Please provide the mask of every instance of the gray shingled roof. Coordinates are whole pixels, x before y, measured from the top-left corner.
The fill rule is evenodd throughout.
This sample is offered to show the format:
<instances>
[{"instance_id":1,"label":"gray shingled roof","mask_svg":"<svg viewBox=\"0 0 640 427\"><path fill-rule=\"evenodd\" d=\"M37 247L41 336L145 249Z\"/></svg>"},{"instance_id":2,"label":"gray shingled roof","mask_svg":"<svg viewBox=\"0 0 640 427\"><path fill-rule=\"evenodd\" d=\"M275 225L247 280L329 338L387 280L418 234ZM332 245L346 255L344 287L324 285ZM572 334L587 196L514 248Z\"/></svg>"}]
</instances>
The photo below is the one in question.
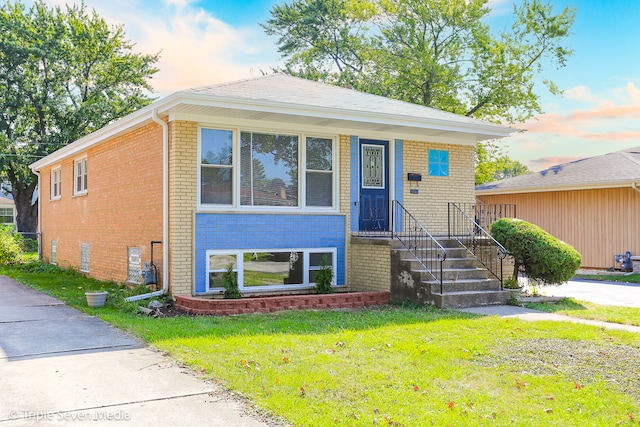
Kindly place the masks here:
<instances>
[{"instance_id":1,"label":"gray shingled roof","mask_svg":"<svg viewBox=\"0 0 640 427\"><path fill-rule=\"evenodd\" d=\"M491 125L487 122L440 110L345 88L283 74L277 73L260 77L189 89L181 92L232 98L244 98L248 100L262 100L295 105L373 113L409 116L414 118L440 120L462 124Z\"/></svg>"},{"instance_id":2,"label":"gray shingled roof","mask_svg":"<svg viewBox=\"0 0 640 427\"><path fill-rule=\"evenodd\" d=\"M546 170L477 186L476 191L478 195L487 194L498 194L540 191L551 191L559 189L582 189L602 187L616 187L629 185L634 182L640 184L640 147L628 149L593 157L582 159L567 163L554 166Z\"/></svg>"}]
</instances>

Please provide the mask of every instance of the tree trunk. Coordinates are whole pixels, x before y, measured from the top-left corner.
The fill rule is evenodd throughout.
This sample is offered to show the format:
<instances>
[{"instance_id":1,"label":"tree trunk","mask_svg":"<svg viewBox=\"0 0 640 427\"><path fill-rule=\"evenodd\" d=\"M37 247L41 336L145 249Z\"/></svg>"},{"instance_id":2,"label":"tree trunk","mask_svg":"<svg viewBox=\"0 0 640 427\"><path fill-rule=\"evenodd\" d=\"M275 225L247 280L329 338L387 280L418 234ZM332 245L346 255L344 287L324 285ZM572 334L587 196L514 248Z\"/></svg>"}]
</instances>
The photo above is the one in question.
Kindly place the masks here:
<instances>
[{"instance_id":1,"label":"tree trunk","mask_svg":"<svg viewBox=\"0 0 640 427\"><path fill-rule=\"evenodd\" d=\"M16 220L17 230L21 232L36 232L38 223L38 203L37 199L32 205L33 195L37 184L33 183L24 188L17 186L13 186L12 194L16 209Z\"/></svg>"}]
</instances>

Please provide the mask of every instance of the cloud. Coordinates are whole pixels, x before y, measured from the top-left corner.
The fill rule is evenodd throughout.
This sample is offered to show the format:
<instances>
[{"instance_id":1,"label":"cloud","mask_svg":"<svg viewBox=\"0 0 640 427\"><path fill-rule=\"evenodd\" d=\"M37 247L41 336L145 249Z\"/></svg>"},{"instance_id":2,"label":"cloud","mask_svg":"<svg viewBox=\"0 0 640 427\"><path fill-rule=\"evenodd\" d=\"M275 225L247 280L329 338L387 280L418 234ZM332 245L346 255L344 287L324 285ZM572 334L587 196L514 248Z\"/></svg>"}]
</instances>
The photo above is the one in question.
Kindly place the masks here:
<instances>
[{"instance_id":1,"label":"cloud","mask_svg":"<svg viewBox=\"0 0 640 427\"><path fill-rule=\"evenodd\" d=\"M547 169L553 166L568 163L583 158L579 156L551 156L535 159L529 161L530 164L537 169Z\"/></svg>"},{"instance_id":2,"label":"cloud","mask_svg":"<svg viewBox=\"0 0 640 427\"><path fill-rule=\"evenodd\" d=\"M258 25L241 27L235 27L218 19L210 12L198 6L195 0L167 0L161 1L139 0L113 0L106 2L99 0L85 0L88 10L93 9L111 25L123 25L126 37L135 44L134 51L141 53L160 53L160 59L157 65L160 71L154 75L150 83L158 94L162 96L184 89L247 78L260 75L262 70L267 71L277 63L279 57L273 44L273 40L269 39ZM48 5L64 4L67 0L47 0Z\"/></svg>"},{"instance_id":3,"label":"cloud","mask_svg":"<svg viewBox=\"0 0 640 427\"><path fill-rule=\"evenodd\" d=\"M593 102L597 101L596 97L592 94L590 89L584 85L580 85L573 88L568 89L564 91L564 97L568 99L582 101Z\"/></svg>"},{"instance_id":4,"label":"cloud","mask_svg":"<svg viewBox=\"0 0 640 427\"><path fill-rule=\"evenodd\" d=\"M590 108L573 110L565 113L561 112L551 112L537 117L535 121L528 122L520 126L528 136L543 134L558 136L575 137L591 141L625 142L634 139L640 139L640 92L631 81L625 88L620 99L602 101ZM580 86L569 90L574 99L592 100L596 99L586 87Z\"/></svg>"}]
</instances>

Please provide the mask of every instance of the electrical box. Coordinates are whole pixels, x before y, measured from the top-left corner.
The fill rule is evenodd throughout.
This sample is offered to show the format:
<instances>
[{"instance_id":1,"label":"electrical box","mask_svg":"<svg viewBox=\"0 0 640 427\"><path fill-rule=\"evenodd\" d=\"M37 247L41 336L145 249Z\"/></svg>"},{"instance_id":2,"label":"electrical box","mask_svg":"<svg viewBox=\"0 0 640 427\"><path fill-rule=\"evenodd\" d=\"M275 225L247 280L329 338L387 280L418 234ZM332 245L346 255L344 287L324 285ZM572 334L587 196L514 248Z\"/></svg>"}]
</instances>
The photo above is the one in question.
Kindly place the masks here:
<instances>
[{"instance_id":1,"label":"electrical box","mask_svg":"<svg viewBox=\"0 0 640 427\"><path fill-rule=\"evenodd\" d=\"M422 181L422 175L417 173L408 173L407 179L410 181Z\"/></svg>"}]
</instances>

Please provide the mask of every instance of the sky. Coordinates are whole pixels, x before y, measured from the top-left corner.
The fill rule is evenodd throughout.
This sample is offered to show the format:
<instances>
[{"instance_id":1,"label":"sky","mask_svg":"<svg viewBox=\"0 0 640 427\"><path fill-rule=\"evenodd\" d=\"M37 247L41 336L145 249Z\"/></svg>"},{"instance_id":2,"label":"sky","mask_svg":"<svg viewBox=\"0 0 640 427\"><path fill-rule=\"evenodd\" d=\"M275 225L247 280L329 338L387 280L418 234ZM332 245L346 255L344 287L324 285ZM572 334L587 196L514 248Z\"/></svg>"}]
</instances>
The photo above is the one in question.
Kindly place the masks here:
<instances>
[{"instance_id":1,"label":"sky","mask_svg":"<svg viewBox=\"0 0 640 427\"><path fill-rule=\"evenodd\" d=\"M539 79L552 79L565 93L561 96L552 95L540 85L537 90L544 113L524 123L513 126L520 131L500 142L508 156L536 171L577 159L640 146L640 4L640 0L549 0L559 14L566 6L576 10L576 18L565 46L575 51L564 68L546 67ZM138 51L146 53L160 52L161 56L158 66L160 70L151 81L157 96L164 96L183 89L258 76L282 63L276 44L276 38L266 36L259 24L268 20L272 6L289 0L85 0L85 4L114 25L121 24L128 38L135 43ZM490 4L493 10L490 23L495 28L505 28L515 0L492 0ZM48 5L64 5L72 0L45 0Z\"/></svg>"}]
</instances>

